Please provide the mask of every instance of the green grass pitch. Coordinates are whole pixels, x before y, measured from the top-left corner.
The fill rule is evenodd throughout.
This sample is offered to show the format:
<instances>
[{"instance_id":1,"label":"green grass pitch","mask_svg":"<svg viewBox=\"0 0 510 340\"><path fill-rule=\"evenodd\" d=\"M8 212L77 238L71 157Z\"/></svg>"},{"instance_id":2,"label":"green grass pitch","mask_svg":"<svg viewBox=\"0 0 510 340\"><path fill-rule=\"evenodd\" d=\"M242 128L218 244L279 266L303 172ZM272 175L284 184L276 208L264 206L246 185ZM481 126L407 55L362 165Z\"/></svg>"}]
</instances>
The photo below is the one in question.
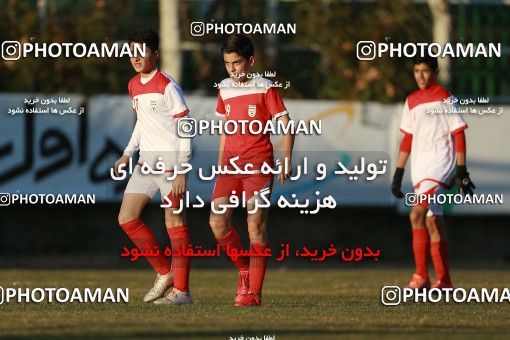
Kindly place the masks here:
<instances>
[{"instance_id":1,"label":"green grass pitch","mask_svg":"<svg viewBox=\"0 0 510 340\"><path fill-rule=\"evenodd\" d=\"M360 338L417 338L430 339L433 334L438 338L468 339L473 338L510 338L510 303L409 303L394 307L384 306L380 301L380 288L386 285L404 285L410 277L411 269L287 270L270 270L266 276L262 308L234 308L233 301L236 284L235 270L191 270L191 290L195 304L186 306L160 306L142 303L141 299L153 282L154 276L149 270L4 270L0 271L0 286L11 287L15 284L19 287L78 287L129 288L129 304L87 304L65 303L18 304L12 303L0 305L0 338L54 338L63 339L92 338L188 338L221 339L256 337L263 339L264 335L275 335L275 339ZM510 270L458 270L453 272L454 283L459 287L510 287Z\"/></svg>"}]
</instances>

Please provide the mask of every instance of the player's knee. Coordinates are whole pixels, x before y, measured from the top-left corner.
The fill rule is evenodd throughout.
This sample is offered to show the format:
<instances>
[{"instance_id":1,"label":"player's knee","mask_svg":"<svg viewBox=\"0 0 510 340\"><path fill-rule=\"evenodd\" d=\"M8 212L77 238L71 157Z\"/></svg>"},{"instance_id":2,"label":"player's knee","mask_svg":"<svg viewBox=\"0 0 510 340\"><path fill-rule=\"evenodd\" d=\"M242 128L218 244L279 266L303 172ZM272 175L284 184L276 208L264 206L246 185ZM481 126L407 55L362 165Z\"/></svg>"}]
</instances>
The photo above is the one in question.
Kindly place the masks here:
<instances>
[{"instance_id":1,"label":"player's knee","mask_svg":"<svg viewBox=\"0 0 510 340\"><path fill-rule=\"evenodd\" d=\"M182 218L173 218L169 219L165 218L165 226L168 228L172 228L177 227L183 225L184 225L184 219Z\"/></svg>"},{"instance_id":2,"label":"player's knee","mask_svg":"<svg viewBox=\"0 0 510 340\"><path fill-rule=\"evenodd\" d=\"M178 215L174 216L165 216L165 224L167 228L171 228L184 225L185 224L184 219L182 216Z\"/></svg>"},{"instance_id":3,"label":"player's knee","mask_svg":"<svg viewBox=\"0 0 510 340\"><path fill-rule=\"evenodd\" d=\"M121 225L139 218L140 217L136 215L131 213L127 213L121 212L118 216L118 224Z\"/></svg>"},{"instance_id":4,"label":"player's knee","mask_svg":"<svg viewBox=\"0 0 510 340\"><path fill-rule=\"evenodd\" d=\"M217 218L219 217L209 218L209 224L214 232L222 233L227 231L228 227L227 221L225 219Z\"/></svg>"},{"instance_id":5,"label":"player's knee","mask_svg":"<svg viewBox=\"0 0 510 340\"><path fill-rule=\"evenodd\" d=\"M412 209L409 215L409 217L410 221L413 226L422 225L423 225L425 217L425 213L420 210Z\"/></svg>"},{"instance_id":6,"label":"player's knee","mask_svg":"<svg viewBox=\"0 0 510 340\"><path fill-rule=\"evenodd\" d=\"M431 216L426 218L426 224L430 237L431 241L438 241L446 238L446 230L436 223L436 218L435 216Z\"/></svg>"},{"instance_id":7,"label":"player's knee","mask_svg":"<svg viewBox=\"0 0 510 340\"><path fill-rule=\"evenodd\" d=\"M248 232L250 241L252 243L256 243L260 242L265 239L266 239L266 233L261 230L257 230L255 231L250 231Z\"/></svg>"},{"instance_id":8,"label":"player's knee","mask_svg":"<svg viewBox=\"0 0 510 340\"><path fill-rule=\"evenodd\" d=\"M250 241L250 243L254 244L262 242L267 242L267 236L266 229L263 227L260 226L256 227L248 228L248 232Z\"/></svg>"},{"instance_id":9,"label":"player's knee","mask_svg":"<svg viewBox=\"0 0 510 340\"><path fill-rule=\"evenodd\" d=\"M431 241L434 242L439 241L441 238L440 232L437 227L436 225L427 224L427 227L430 238Z\"/></svg>"},{"instance_id":10,"label":"player's knee","mask_svg":"<svg viewBox=\"0 0 510 340\"><path fill-rule=\"evenodd\" d=\"M259 236L265 233L266 227L265 228L265 223L262 222L262 223L254 221L248 221L248 231L250 236Z\"/></svg>"}]
</instances>

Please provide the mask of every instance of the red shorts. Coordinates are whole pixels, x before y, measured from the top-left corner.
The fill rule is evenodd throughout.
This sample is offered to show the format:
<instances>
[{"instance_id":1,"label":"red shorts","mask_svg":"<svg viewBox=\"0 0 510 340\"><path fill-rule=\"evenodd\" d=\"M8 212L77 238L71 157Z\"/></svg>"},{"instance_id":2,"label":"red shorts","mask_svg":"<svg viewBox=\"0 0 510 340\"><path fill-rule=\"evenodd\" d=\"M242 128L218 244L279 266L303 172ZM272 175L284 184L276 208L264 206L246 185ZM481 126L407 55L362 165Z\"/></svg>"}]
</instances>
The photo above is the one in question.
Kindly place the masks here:
<instances>
[{"instance_id":1,"label":"red shorts","mask_svg":"<svg viewBox=\"0 0 510 340\"><path fill-rule=\"evenodd\" d=\"M243 190L245 193L247 202L254 197L255 191L259 192L268 187L269 192L266 196L269 200L270 198L272 190L274 177L271 175L258 174L254 175L226 175L224 174L217 177L211 200L211 202L220 197L230 197L235 190L235 196L241 197Z\"/></svg>"}]
</instances>

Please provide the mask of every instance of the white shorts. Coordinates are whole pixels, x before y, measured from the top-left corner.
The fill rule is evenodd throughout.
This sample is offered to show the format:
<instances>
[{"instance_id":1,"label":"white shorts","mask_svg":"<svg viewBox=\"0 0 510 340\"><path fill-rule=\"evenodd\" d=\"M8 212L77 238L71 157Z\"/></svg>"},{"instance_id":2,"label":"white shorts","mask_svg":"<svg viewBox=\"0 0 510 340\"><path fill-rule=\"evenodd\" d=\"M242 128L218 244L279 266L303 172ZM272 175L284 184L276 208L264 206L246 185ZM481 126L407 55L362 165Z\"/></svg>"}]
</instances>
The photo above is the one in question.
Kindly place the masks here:
<instances>
[{"instance_id":1,"label":"white shorts","mask_svg":"<svg viewBox=\"0 0 510 340\"><path fill-rule=\"evenodd\" d=\"M134 170L125 189L125 193L145 194L151 198L155 195L158 190L159 190L161 194L161 199L164 203L163 197L168 196L172 191L172 182L166 178L171 175L171 173L157 174L142 174L140 165L137 165ZM171 194L169 197L173 197Z\"/></svg>"},{"instance_id":2,"label":"white shorts","mask_svg":"<svg viewBox=\"0 0 510 340\"><path fill-rule=\"evenodd\" d=\"M421 182L418 188L415 189L415 193L418 195L425 194L429 196L433 196L443 194L445 190L443 186L433 181L426 180ZM418 205L428 208L427 216L443 216L442 205L433 201L431 203L427 202L421 203Z\"/></svg>"}]
</instances>

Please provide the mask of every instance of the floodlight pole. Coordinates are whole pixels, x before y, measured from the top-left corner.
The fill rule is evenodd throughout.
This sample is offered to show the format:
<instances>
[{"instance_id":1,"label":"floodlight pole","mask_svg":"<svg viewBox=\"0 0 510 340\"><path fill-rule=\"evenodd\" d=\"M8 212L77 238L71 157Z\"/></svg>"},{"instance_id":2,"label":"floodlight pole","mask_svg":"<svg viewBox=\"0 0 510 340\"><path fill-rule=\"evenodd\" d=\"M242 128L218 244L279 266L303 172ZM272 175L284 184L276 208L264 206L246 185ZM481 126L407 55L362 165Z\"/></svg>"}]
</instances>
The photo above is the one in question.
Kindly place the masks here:
<instances>
[{"instance_id":1,"label":"floodlight pole","mask_svg":"<svg viewBox=\"0 0 510 340\"><path fill-rule=\"evenodd\" d=\"M169 74L178 82L180 82L182 66L181 49L181 43L179 25L178 7L179 5L177 0L159 0L160 43L160 57L161 69Z\"/></svg>"}]
</instances>

